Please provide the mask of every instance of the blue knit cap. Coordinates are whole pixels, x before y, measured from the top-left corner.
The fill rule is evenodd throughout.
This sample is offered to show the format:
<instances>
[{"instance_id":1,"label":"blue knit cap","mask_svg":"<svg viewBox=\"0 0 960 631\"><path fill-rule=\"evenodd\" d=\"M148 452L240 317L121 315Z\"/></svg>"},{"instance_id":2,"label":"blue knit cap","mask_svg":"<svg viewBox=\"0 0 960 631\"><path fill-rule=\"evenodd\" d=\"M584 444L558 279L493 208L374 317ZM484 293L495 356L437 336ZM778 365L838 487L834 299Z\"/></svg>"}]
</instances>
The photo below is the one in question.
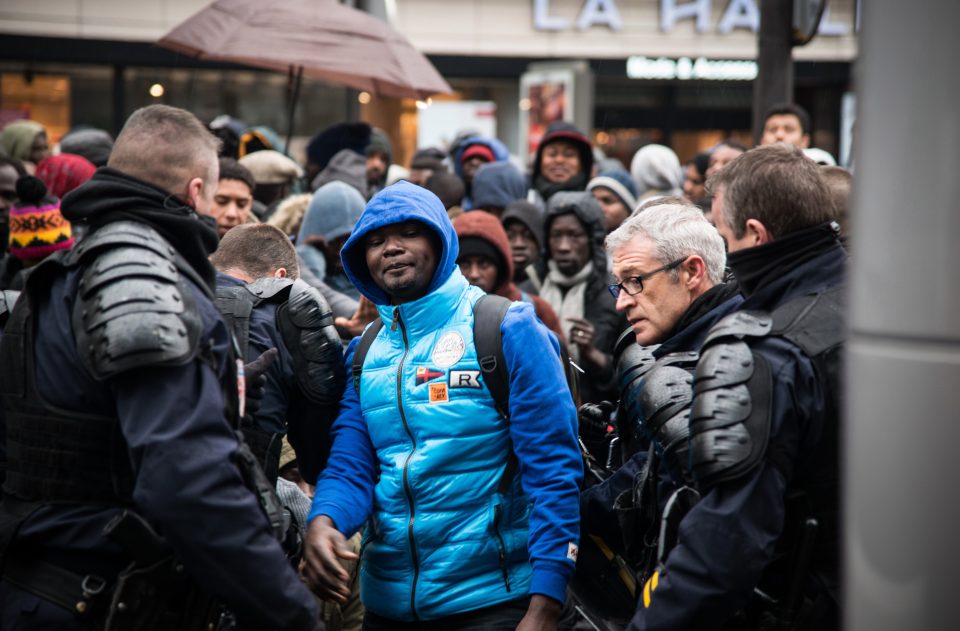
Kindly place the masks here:
<instances>
[{"instance_id":1,"label":"blue knit cap","mask_svg":"<svg viewBox=\"0 0 960 631\"><path fill-rule=\"evenodd\" d=\"M635 182L629 173L623 169L612 169L600 173L597 177L593 178L587 185L587 190L591 191L595 188L602 187L607 188L619 197L624 204L630 211L634 210L637 205L637 191Z\"/></svg>"}]
</instances>

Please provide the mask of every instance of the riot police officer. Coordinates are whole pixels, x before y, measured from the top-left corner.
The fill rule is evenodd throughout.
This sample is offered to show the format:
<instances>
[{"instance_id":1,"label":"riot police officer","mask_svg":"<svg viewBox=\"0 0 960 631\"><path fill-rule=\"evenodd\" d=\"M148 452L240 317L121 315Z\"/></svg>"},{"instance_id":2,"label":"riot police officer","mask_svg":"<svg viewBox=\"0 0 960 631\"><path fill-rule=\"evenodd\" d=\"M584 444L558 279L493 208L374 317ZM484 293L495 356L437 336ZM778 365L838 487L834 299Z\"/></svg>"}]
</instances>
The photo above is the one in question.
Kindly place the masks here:
<instances>
[{"instance_id":1,"label":"riot police officer","mask_svg":"<svg viewBox=\"0 0 960 631\"><path fill-rule=\"evenodd\" d=\"M267 493L253 494L250 485L264 491L265 479L234 430L239 410L237 367L228 332L213 303L214 271L207 258L217 244L216 230L195 213L209 204L217 180L216 141L190 112L156 104L134 112L119 135L106 168L62 201L63 216L90 227L90 235L73 249L48 258L33 270L0 338L0 391L5 409L7 462L0 519L0 549L3 555L0 625L3 629L205 628L217 622L216 598L231 610L241 628L314 629L318 626L314 601L286 560L277 538L276 505Z\"/></svg>"},{"instance_id":2,"label":"riot police officer","mask_svg":"<svg viewBox=\"0 0 960 631\"><path fill-rule=\"evenodd\" d=\"M328 304L318 290L300 280L297 253L285 234L273 226L261 224L234 227L224 235L217 250L210 259L217 270L216 303L237 340L241 356L251 362L272 347L278 349L278 360L267 369L264 397L250 424L242 429L248 442L270 479L276 481L282 436L286 434L297 455L298 468L305 481L315 483L329 450L329 428L336 415L343 387L342 348Z\"/></svg>"},{"instance_id":3,"label":"riot police officer","mask_svg":"<svg viewBox=\"0 0 960 631\"><path fill-rule=\"evenodd\" d=\"M701 497L679 524L678 541L643 587L630 629L698 629L723 628L830 629L838 627L837 575L838 501L839 367L844 335L841 298L846 254L840 244L829 193L816 165L795 148L780 144L756 148L731 161L708 185L714 194L713 217L731 252L728 261L746 298L740 309L719 321L706 336L697 365L689 424L691 476Z\"/></svg>"},{"instance_id":4,"label":"riot police officer","mask_svg":"<svg viewBox=\"0 0 960 631\"><path fill-rule=\"evenodd\" d=\"M618 372L622 395L617 417L620 443L626 446L626 462L604 482L583 492L581 499L581 529L592 537L584 538L574 586L576 595L597 615L625 623L635 612L637 589L654 570L663 508L672 494L690 481L686 471L687 416L692 392L692 368L696 365L697 351L711 326L743 302L735 282L724 282L726 256L722 240L698 208L679 198L664 198L651 203L609 235L605 244L612 257L617 307L631 324L618 343ZM603 410L586 405L581 410L581 429ZM599 540L607 548L606 555L589 544ZM608 582L596 580L607 575Z\"/></svg>"}]
</instances>

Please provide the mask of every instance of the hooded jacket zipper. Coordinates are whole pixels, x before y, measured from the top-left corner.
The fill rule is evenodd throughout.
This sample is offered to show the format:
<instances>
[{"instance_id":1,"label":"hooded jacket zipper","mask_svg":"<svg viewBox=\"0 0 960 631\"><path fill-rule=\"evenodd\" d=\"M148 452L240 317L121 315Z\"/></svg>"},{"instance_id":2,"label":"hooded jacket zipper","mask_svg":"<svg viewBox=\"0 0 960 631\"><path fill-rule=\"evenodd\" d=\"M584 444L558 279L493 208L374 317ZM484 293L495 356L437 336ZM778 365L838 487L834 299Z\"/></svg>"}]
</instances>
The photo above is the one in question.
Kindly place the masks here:
<instances>
[{"instance_id":1,"label":"hooded jacket zipper","mask_svg":"<svg viewBox=\"0 0 960 631\"><path fill-rule=\"evenodd\" d=\"M499 551L499 564L502 574L507 593L511 590L506 563L505 552L505 544L499 529L499 525L502 511L502 507L499 503L494 506L494 521L493 525L495 536L497 540Z\"/></svg>"},{"instance_id":2,"label":"hooded jacket zipper","mask_svg":"<svg viewBox=\"0 0 960 631\"><path fill-rule=\"evenodd\" d=\"M418 619L415 604L415 596L420 568L413 528L414 520L414 503L408 477L409 463L417 447L415 439L405 417L402 398L403 387L402 380L402 372L404 363L409 350L408 341L405 328L400 318L399 306L394 309L394 319L390 330L396 330L397 325L399 325L404 345L404 351L398 365L397 374L397 387L398 409L403 426L412 444L412 448L404 463L403 472L403 486L409 507L408 534L414 571L410 597L410 606L414 619Z\"/></svg>"}]
</instances>

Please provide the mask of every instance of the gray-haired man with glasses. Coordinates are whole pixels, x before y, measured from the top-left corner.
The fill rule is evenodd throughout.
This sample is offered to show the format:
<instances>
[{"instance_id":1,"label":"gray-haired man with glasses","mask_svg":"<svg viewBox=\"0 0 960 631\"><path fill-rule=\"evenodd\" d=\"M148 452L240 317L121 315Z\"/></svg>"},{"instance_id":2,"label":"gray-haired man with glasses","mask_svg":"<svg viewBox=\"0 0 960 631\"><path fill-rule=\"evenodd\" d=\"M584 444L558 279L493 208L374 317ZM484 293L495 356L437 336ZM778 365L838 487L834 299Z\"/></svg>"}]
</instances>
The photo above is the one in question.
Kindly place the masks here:
<instances>
[{"instance_id":1,"label":"gray-haired man with glasses","mask_svg":"<svg viewBox=\"0 0 960 631\"><path fill-rule=\"evenodd\" d=\"M583 493L581 503L581 532L599 537L630 566L638 580L637 594L656 567L657 534L668 498L687 483L685 468L687 426L684 415L693 392L677 393L692 380L691 370L707 332L718 320L736 309L743 300L735 283L724 283L726 256L722 238L698 208L679 198L667 198L636 213L606 238L606 249L612 256L612 281L607 287L616 300L616 309L627 317L636 342L621 353L618 367L621 387L618 424L621 445L625 445L624 464L609 480ZM598 595L622 592L622 586L604 584L595 592L598 573L584 563L578 566L575 590L587 606L594 605L595 613L607 619L619 616ZM592 421L591 414L603 415L601 406L581 407L581 426ZM636 602L625 596L619 617L633 611ZM585 543L594 539L583 537Z\"/></svg>"},{"instance_id":2,"label":"gray-haired man with glasses","mask_svg":"<svg viewBox=\"0 0 960 631\"><path fill-rule=\"evenodd\" d=\"M722 284L726 258L722 238L696 207L686 203L666 203L649 207L629 219L606 238L605 245L613 260L612 273L614 281L608 288L616 300L616 309L625 314L639 344L645 346L662 343L717 306L716 298L721 297L720 304L737 292ZM697 350L686 342L683 350Z\"/></svg>"}]
</instances>

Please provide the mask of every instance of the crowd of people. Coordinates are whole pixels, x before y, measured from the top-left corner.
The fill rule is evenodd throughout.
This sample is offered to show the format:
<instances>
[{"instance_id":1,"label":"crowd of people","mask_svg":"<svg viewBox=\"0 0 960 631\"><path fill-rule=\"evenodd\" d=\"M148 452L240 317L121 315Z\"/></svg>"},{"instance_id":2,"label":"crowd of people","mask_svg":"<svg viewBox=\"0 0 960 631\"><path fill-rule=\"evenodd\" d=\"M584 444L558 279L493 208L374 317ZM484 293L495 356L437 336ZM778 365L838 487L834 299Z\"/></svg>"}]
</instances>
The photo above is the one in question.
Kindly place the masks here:
<instances>
[{"instance_id":1,"label":"crowd of people","mask_svg":"<svg viewBox=\"0 0 960 631\"><path fill-rule=\"evenodd\" d=\"M833 629L839 625L837 460L847 204L853 175L810 144L810 117L795 104L770 109L758 148L727 140L681 164L673 149L645 144L626 165L601 152L570 123L552 123L526 166L498 139L464 132L448 147L419 147L408 165L397 165L388 135L364 123L338 123L312 136L300 165L271 130L222 116L205 125L189 112L160 104L134 111L117 137L82 127L62 137L54 155L44 127L32 121L14 121L0 132L0 377L3 501L0 505L0 628L5 629L640 629Z\"/></svg>"}]
</instances>

